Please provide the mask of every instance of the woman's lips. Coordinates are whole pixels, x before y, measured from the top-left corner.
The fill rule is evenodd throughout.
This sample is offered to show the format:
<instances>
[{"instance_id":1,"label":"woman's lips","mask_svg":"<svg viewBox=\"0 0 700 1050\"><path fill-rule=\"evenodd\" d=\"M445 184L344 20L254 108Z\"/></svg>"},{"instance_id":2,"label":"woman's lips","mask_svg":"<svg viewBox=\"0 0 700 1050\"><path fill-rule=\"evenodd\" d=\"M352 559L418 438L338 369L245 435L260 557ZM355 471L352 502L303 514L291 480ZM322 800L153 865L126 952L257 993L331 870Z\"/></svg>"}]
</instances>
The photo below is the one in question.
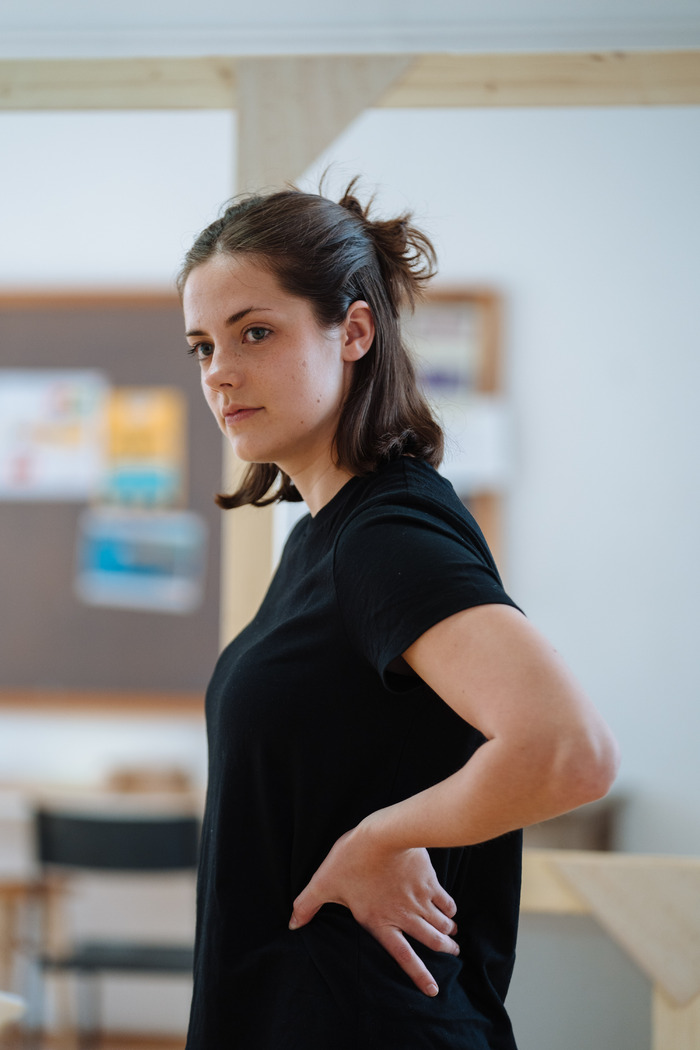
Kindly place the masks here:
<instances>
[{"instance_id":1,"label":"woman's lips","mask_svg":"<svg viewBox=\"0 0 700 1050\"><path fill-rule=\"evenodd\" d=\"M250 418L256 413L260 411L260 407L252 408L244 406L225 410L223 414L225 424L228 426L233 426Z\"/></svg>"}]
</instances>

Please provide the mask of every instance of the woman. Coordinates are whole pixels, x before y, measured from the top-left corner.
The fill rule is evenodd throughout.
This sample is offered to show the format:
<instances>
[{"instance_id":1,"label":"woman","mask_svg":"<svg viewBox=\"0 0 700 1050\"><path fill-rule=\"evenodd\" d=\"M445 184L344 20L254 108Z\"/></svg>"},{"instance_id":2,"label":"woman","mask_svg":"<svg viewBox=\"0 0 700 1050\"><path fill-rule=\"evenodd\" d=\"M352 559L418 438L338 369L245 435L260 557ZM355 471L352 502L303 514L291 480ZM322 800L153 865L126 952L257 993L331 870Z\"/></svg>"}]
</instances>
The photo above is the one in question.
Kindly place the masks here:
<instances>
[{"instance_id":1,"label":"woman","mask_svg":"<svg viewBox=\"0 0 700 1050\"><path fill-rule=\"evenodd\" d=\"M373 222L349 187L340 203L292 190L239 200L198 237L179 278L190 350L199 361L204 397L237 456L250 465L238 492L218 499L223 508L302 498L311 512L294 528L268 592L255 618L221 655L207 693L210 775L201 854L195 982L187 1050L319 1050L445 1048L512 1050L515 1044L503 1003L513 963L520 874L520 828L604 795L615 773L616 750L608 730L552 651L507 596L479 528L436 469L443 437L418 389L401 337L398 311L413 300L434 267L434 249L408 218Z\"/></svg>"}]
</instances>

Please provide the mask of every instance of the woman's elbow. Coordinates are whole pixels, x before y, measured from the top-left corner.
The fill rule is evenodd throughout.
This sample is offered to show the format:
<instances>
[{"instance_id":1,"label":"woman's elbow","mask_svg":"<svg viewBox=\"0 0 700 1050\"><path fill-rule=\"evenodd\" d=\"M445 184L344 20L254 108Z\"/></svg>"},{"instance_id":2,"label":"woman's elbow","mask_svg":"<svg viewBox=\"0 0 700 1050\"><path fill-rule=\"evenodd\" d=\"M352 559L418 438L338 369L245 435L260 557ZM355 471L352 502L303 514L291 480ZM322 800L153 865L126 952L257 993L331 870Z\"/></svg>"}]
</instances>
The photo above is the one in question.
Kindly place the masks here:
<instances>
[{"instance_id":1,"label":"woman's elbow","mask_svg":"<svg viewBox=\"0 0 700 1050\"><path fill-rule=\"evenodd\" d=\"M557 761L559 790L566 801L566 808L571 809L601 799L609 792L616 778L620 762L620 753L616 740L610 731L605 726L579 733L574 739L568 741Z\"/></svg>"}]
</instances>

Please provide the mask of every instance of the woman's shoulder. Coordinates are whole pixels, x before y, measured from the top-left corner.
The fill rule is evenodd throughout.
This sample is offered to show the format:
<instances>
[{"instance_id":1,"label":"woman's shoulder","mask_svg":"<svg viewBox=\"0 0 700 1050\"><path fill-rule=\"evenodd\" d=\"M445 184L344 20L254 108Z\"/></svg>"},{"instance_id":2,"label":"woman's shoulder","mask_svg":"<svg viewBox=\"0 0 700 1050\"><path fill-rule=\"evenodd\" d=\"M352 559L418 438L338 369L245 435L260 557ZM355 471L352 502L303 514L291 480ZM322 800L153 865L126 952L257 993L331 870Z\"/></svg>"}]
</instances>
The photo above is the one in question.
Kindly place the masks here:
<instances>
[{"instance_id":1,"label":"woman's shoulder","mask_svg":"<svg viewBox=\"0 0 700 1050\"><path fill-rule=\"evenodd\" d=\"M355 507L355 513L381 513L382 509L392 508L409 516L414 515L436 516L464 527L478 527L465 505L456 492L450 481L429 464L417 459L403 457L383 465L365 479Z\"/></svg>"},{"instance_id":2,"label":"woman's shoulder","mask_svg":"<svg viewBox=\"0 0 700 1050\"><path fill-rule=\"evenodd\" d=\"M391 545L403 542L409 532L430 537L455 542L468 548L479 559L493 567L493 559L480 527L456 492L450 481L429 464L418 460L405 457L383 465L370 475L353 480L357 483L351 491L336 533L336 542L347 547L353 537L364 538L370 531L375 538L381 537Z\"/></svg>"}]
</instances>

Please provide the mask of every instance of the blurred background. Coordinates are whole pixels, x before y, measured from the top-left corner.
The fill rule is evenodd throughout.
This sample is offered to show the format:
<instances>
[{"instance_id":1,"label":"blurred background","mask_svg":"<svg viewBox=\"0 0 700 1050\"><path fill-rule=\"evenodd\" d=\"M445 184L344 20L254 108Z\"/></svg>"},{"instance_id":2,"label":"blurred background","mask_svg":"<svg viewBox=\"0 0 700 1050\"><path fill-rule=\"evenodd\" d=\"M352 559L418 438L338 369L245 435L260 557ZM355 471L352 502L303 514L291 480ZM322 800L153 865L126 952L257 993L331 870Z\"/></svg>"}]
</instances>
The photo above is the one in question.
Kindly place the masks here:
<instances>
[{"instance_id":1,"label":"blurred background","mask_svg":"<svg viewBox=\"0 0 700 1050\"><path fill-rule=\"evenodd\" d=\"M700 200L700 108L696 105L370 109L354 120L298 181L313 190L326 170L326 190L334 196L356 173L381 214L409 208L437 246L440 267L435 289L488 289L500 304L500 457L497 480L499 561L508 591L563 655L616 732L624 758L606 825L610 847L623 852L692 855L700 853L698 738L700 731L696 596L700 583L697 391L700 387ZM102 419L121 390L174 397L165 426L173 436L167 448L136 455L142 474L120 475L117 447L128 423L111 422L113 494L102 477L70 493L64 481L22 490L16 474L0 481L0 843L8 869L23 863L30 801L101 792L125 780L133 791L175 789L195 811L205 792L206 760L201 700L219 645L220 520L212 501L223 469L219 435L200 401L196 363L188 359L172 283L184 251L233 191L237 158L237 118L231 111L0 112L0 395L6 424L22 395L38 406L60 376L95 399ZM650 1047L649 982L590 918L525 915L511 1007L522 1050ZM187 1018L187 980L152 991L141 982L111 982L104 1008L106 1028L176 1042ZM124 513L162 515L155 564L112 568ZM631 24L629 44L667 46L691 8L679 3L665 22L650 4L644 30ZM160 917L189 929L191 900L182 888ZM606 40L587 36L581 14L558 43L596 48ZM505 3L490 27L492 48L517 30ZM80 36L76 2L73 51L92 47L100 28L94 13ZM436 13L434 30L467 23L453 3ZM625 46L622 5L605 27L614 47ZM58 47L55 23L36 36L36 58ZM10 3L9 43L21 58L22 22ZM547 4L530 4L534 28L549 26ZM157 53L146 23L133 53ZM0 461L9 462L9 427L0 421ZM384 38L390 42L396 12L385 3ZM152 435L156 406L149 401L141 434ZM112 43L127 48L128 9ZM127 541L144 559L142 537L131 532ZM165 467L178 475L174 488L163 490ZM266 6L255 25L264 39ZM269 46L283 51L281 29Z\"/></svg>"}]
</instances>

